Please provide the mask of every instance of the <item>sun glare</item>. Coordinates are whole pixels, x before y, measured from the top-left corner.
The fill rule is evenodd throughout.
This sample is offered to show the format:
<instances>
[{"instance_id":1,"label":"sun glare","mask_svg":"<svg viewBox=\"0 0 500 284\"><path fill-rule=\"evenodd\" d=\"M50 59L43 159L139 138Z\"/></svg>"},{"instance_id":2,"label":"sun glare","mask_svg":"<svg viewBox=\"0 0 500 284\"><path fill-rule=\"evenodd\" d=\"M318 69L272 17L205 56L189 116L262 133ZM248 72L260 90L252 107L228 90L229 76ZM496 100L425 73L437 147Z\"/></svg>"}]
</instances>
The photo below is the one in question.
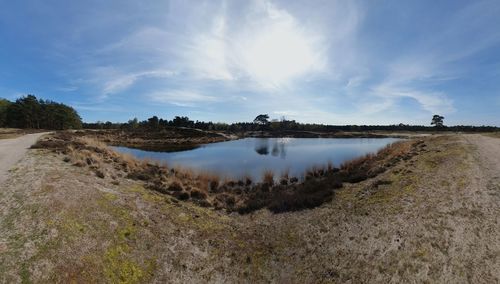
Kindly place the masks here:
<instances>
[{"instance_id":1,"label":"sun glare","mask_svg":"<svg viewBox=\"0 0 500 284\"><path fill-rule=\"evenodd\" d=\"M278 86L287 83L287 81L314 68L316 64L316 58L311 44L305 36L291 27L281 25L277 25L270 30L264 31L256 35L249 43L243 55L244 62L248 73L259 81L267 83L274 86Z\"/></svg>"},{"instance_id":2,"label":"sun glare","mask_svg":"<svg viewBox=\"0 0 500 284\"><path fill-rule=\"evenodd\" d=\"M193 38L190 48L185 50L185 57L194 71L205 78L230 81L242 79L248 79L260 87L276 89L289 85L293 80L316 71L321 71L325 66L325 57L323 53L323 37L315 30L302 25L288 12L277 8L272 4L258 6L258 13L248 18L240 25L226 24L230 19L223 15L216 16L209 30Z\"/></svg>"}]
</instances>

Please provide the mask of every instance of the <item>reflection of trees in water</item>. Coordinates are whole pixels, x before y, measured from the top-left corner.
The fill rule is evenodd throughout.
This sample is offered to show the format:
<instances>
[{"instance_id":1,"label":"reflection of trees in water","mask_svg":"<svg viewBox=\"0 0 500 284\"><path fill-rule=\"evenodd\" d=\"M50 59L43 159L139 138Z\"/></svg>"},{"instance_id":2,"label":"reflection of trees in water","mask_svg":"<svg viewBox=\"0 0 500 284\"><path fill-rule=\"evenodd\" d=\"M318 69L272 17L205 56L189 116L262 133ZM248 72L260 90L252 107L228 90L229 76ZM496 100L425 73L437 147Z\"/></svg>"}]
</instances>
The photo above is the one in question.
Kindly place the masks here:
<instances>
[{"instance_id":1,"label":"reflection of trees in water","mask_svg":"<svg viewBox=\"0 0 500 284\"><path fill-rule=\"evenodd\" d=\"M284 141L280 139L276 139L271 150L271 155L276 157L279 156L283 159L286 157L286 152L285 141ZM255 146L255 150L258 154L263 155L268 155L270 146L269 143L269 138L260 138L256 140Z\"/></svg>"},{"instance_id":2,"label":"reflection of trees in water","mask_svg":"<svg viewBox=\"0 0 500 284\"><path fill-rule=\"evenodd\" d=\"M260 155L268 155L269 153L269 139L267 138L258 138L260 139L256 139L255 147L255 151Z\"/></svg>"},{"instance_id":3,"label":"reflection of trees in water","mask_svg":"<svg viewBox=\"0 0 500 284\"><path fill-rule=\"evenodd\" d=\"M263 155L268 155L269 153L268 147L266 146L259 146L261 147L256 147L255 150L258 154Z\"/></svg>"}]
</instances>

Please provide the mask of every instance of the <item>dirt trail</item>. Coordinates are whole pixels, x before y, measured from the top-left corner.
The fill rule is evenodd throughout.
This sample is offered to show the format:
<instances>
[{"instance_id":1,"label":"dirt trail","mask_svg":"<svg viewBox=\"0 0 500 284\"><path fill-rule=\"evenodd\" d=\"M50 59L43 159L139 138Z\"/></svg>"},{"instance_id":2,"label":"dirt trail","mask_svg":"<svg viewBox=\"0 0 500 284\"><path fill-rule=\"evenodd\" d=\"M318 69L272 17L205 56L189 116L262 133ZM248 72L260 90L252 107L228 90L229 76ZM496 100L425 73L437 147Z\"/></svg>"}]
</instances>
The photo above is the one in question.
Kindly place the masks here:
<instances>
[{"instance_id":1,"label":"dirt trail","mask_svg":"<svg viewBox=\"0 0 500 284\"><path fill-rule=\"evenodd\" d=\"M475 193L479 197L475 200L485 208L496 208L494 215L498 216L500 212L498 205L500 202L500 139L481 135L464 135L464 140L474 148L472 153L476 163L472 170L475 178Z\"/></svg>"},{"instance_id":2,"label":"dirt trail","mask_svg":"<svg viewBox=\"0 0 500 284\"><path fill-rule=\"evenodd\" d=\"M482 159L481 159L485 172L483 172L483 175L487 174L493 178L498 178L500 175L500 139L481 135L465 135L464 137L468 142L476 147L476 153L480 155Z\"/></svg>"},{"instance_id":3,"label":"dirt trail","mask_svg":"<svg viewBox=\"0 0 500 284\"><path fill-rule=\"evenodd\" d=\"M32 145L43 135L48 133L38 133L34 134L28 134L24 136L12 139L0 139L0 183L4 182L8 174L8 170L24 156L28 148Z\"/></svg>"}]
</instances>

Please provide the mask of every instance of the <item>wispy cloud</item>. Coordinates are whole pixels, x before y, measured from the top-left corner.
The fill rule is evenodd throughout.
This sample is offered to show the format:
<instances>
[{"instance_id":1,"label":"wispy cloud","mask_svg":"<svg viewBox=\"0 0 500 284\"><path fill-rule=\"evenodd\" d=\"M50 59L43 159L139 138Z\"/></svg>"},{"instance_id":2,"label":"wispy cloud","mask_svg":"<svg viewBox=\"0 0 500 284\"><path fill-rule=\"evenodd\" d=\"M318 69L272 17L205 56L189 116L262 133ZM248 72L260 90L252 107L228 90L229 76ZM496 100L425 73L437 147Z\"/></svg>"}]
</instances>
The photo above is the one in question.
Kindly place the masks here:
<instances>
[{"instance_id":1,"label":"wispy cloud","mask_svg":"<svg viewBox=\"0 0 500 284\"><path fill-rule=\"evenodd\" d=\"M95 76L94 81L99 81L102 87L101 92L101 97L104 98L110 95L127 90L128 88L132 86L138 81L145 78L168 78L176 75L176 72L168 70L154 70L126 73L119 71L115 68L105 67L99 67L94 70Z\"/></svg>"},{"instance_id":2,"label":"wispy cloud","mask_svg":"<svg viewBox=\"0 0 500 284\"><path fill-rule=\"evenodd\" d=\"M210 96L191 91L179 90L172 90L174 91L156 92L148 95L150 100L157 103L168 104L185 107L193 107L197 106L202 103L208 103L217 101L217 98Z\"/></svg>"},{"instance_id":3,"label":"wispy cloud","mask_svg":"<svg viewBox=\"0 0 500 284\"><path fill-rule=\"evenodd\" d=\"M375 103L371 108L373 112L381 112L399 105L402 99L412 99L420 105L422 109L430 113L450 114L456 110L453 104L453 100L445 92L433 90L440 81L453 80L454 78L442 71L443 67L437 62L427 62L425 56L416 56L409 60L406 58L397 60L388 65L388 72L383 81L371 86L368 95L380 98L380 101Z\"/></svg>"},{"instance_id":4,"label":"wispy cloud","mask_svg":"<svg viewBox=\"0 0 500 284\"><path fill-rule=\"evenodd\" d=\"M411 89L406 89L388 85L380 85L373 90L374 94L384 99L375 109L378 111L383 111L395 105L396 101L403 98L409 98L413 99L420 104L423 109L431 113L449 114L456 110L453 105L453 101L443 93L439 92L423 92Z\"/></svg>"}]
</instances>

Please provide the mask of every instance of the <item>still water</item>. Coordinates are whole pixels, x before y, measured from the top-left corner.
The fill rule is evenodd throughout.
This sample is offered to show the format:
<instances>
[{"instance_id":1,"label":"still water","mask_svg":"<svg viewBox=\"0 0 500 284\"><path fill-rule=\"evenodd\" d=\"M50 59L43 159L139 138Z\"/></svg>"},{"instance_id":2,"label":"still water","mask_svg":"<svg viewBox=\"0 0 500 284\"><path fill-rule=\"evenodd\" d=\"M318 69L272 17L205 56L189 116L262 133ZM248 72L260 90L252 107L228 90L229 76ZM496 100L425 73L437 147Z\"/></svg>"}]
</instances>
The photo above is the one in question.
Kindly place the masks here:
<instances>
[{"instance_id":1,"label":"still water","mask_svg":"<svg viewBox=\"0 0 500 284\"><path fill-rule=\"evenodd\" d=\"M212 173L231 178L238 178L249 175L256 179L261 179L264 170L272 170L277 177L288 170L290 176L303 177L304 172L314 166L324 166L329 162L338 167L343 162L378 150L389 144L399 140L395 138L246 138L238 140L208 144L192 150L176 152L154 152L122 147L112 147L117 151L130 154L138 158L147 158L159 161L164 161L170 166L179 166L185 168L191 168L199 171Z\"/></svg>"}]
</instances>

